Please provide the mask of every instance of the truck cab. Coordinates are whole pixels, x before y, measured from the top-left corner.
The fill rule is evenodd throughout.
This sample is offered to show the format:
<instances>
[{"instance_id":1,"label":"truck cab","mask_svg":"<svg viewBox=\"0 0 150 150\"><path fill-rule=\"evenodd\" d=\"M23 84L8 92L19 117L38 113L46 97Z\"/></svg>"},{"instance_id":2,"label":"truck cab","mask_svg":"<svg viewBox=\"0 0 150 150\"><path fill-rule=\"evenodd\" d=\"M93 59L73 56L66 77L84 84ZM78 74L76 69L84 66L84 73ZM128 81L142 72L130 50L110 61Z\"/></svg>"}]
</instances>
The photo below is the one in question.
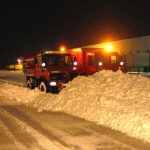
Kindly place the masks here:
<instances>
[{"instance_id":1,"label":"truck cab","mask_svg":"<svg viewBox=\"0 0 150 150\"><path fill-rule=\"evenodd\" d=\"M24 73L26 76L26 78L27 86L33 89L34 88L38 86L41 91L45 91L46 92L50 91L54 92L58 92L63 88L63 84L68 82L68 81L73 79L77 74L77 72L78 71L74 70L73 62L70 54L66 52L56 51L48 51L44 52L38 52L28 56L24 57L24 59L23 64L24 62L23 69Z\"/></svg>"}]
</instances>

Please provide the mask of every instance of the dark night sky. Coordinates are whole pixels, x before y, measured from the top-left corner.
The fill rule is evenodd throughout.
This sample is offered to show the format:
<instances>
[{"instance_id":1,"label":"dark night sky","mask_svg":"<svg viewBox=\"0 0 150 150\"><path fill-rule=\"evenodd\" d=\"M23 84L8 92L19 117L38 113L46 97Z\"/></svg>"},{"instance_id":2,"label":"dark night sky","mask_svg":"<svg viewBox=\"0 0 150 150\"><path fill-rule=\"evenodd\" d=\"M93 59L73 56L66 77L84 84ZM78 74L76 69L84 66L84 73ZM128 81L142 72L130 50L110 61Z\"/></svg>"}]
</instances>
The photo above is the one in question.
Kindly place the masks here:
<instances>
[{"instance_id":1,"label":"dark night sky","mask_svg":"<svg viewBox=\"0 0 150 150\"><path fill-rule=\"evenodd\" d=\"M150 34L150 4L149 0L82 0L17 0L6 0L0 3L0 47L0 64L5 63L3 62L10 63L15 62L16 58L24 55L30 51L34 50L57 49L61 44L65 44L69 48L98 43L107 39L111 39L114 40L127 38L146 35Z\"/></svg>"}]
</instances>

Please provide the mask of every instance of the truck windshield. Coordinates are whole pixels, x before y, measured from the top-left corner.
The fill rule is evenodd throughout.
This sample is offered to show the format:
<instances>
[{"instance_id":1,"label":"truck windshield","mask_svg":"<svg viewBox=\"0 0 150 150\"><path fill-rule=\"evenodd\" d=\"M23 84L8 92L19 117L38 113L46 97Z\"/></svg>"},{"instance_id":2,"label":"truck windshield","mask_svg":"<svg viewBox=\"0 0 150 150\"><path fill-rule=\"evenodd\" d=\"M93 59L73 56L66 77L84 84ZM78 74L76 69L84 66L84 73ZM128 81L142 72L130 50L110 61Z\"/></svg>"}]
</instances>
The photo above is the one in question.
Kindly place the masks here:
<instances>
[{"instance_id":1,"label":"truck windshield","mask_svg":"<svg viewBox=\"0 0 150 150\"><path fill-rule=\"evenodd\" d=\"M46 54L43 56L43 60L47 65L52 66L68 66L73 65L71 57L71 55L67 54Z\"/></svg>"}]
</instances>

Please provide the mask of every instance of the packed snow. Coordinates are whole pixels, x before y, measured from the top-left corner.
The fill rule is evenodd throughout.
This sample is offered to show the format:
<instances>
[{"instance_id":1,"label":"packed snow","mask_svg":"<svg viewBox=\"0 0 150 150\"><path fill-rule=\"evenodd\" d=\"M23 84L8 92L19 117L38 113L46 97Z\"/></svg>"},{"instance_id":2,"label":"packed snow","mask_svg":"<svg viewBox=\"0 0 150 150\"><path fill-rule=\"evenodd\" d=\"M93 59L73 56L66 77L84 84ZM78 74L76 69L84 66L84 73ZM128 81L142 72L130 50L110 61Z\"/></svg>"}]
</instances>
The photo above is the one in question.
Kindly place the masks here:
<instances>
[{"instance_id":1,"label":"packed snow","mask_svg":"<svg viewBox=\"0 0 150 150\"><path fill-rule=\"evenodd\" d=\"M66 84L66 87L58 94L44 93L40 92L37 87L35 90L31 90L24 87L17 86L6 83L0 83L0 96L3 97L10 98L8 103L12 104L15 103L19 104L23 104L33 108L36 108L39 112L44 111L60 111L98 123L98 124L106 126L116 130L118 130L131 136L139 138L144 140L150 143L150 91L150 78L145 77L138 75L125 74L120 71L116 72L108 71L102 71L90 76L80 76L76 78L72 81ZM0 78L4 78L0 71ZM7 72L5 75L5 80L7 80ZM19 85L23 85L22 80ZM24 74L19 73L21 77ZM18 79L22 78L18 76Z\"/></svg>"}]
</instances>

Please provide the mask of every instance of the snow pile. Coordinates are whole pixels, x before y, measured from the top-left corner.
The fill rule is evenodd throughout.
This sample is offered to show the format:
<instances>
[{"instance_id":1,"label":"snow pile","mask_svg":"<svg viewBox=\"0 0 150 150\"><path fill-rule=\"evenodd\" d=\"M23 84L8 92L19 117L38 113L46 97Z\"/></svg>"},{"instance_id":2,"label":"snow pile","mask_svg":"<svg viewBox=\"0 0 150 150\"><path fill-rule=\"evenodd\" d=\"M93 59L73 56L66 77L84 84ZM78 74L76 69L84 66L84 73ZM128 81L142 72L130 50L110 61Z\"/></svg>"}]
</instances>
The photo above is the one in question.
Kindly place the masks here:
<instances>
[{"instance_id":1,"label":"snow pile","mask_svg":"<svg viewBox=\"0 0 150 150\"><path fill-rule=\"evenodd\" d=\"M103 71L87 77L83 76L76 77L72 82L66 84L66 88L63 89L58 95L54 94L44 94L36 90L31 91L25 88L20 88L19 90L8 87L8 85L3 86L0 90L0 95L5 95L5 97L8 92L8 97L30 106L36 108L40 111L50 111L48 110L57 111L62 111L70 114L76 116L84 118L88 120L96 122L102 125L107 126L120 131L128 134L132 136L140 138L150 142L150 133L149 135L150 127L150 91L150 79L148 78L136 75L124 74L121 72ZM17 96L14 95L17 90ZM7 88L7 92L5 92L6 86Z\"/></svg>"},{"instance_id":2,"label":"snow pile","mask_svg":"<svg viewBox=\"0 0 150 150\"><path fill-rule=\"evenodd\" d=\"M27 105L32 102L35 101L36 97L39 95L41 95L41 93L38 89L32 90L31 90L27 88L16 86L15 86L11 84L6 83L4 84L0 84L0 96L5 98L9 99L9 104L10 102L16 104L16 103L19 104L25 104Z\"/></svg>"}]
</instances>

